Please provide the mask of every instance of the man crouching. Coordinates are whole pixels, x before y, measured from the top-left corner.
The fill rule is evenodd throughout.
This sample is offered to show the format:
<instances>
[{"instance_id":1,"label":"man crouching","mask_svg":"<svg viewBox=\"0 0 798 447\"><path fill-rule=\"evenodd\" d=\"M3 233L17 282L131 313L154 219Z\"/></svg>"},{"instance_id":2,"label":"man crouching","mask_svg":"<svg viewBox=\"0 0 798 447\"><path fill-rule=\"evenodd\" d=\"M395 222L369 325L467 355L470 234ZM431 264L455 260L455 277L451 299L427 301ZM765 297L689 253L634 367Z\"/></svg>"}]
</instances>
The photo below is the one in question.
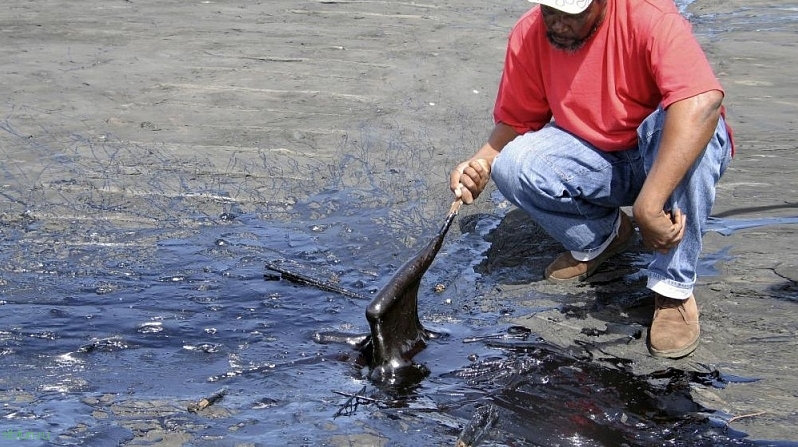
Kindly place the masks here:
<instances>
[{"instance_id":1,"label":"man crouching","mask_svg":"<svg viewBox=\"0 0 798 447\"><path fill-rule=\"evenodd\" d=\"M693 292L704 226L714 202L716 185L733 155L732 134L724 119L723 90L686 20L670 0L530 0L538 4L520 18L510 34L503 72L494 109L495 126L487 142L468 160L455 167L450 176L450 188L466 204L472 203L492 178L504 197L526 212L567 250L546 267L545 276L552 281L563 282L585 280L608 258L627 249L635 232L631 222L621 208L630 205L644 244L655 253L648 267L648 288L654 292L655 310L649 333L649 349L653 356L677 358L691 354L698 346L700 330L698 310Z\"/></svg>"}]
</instances>

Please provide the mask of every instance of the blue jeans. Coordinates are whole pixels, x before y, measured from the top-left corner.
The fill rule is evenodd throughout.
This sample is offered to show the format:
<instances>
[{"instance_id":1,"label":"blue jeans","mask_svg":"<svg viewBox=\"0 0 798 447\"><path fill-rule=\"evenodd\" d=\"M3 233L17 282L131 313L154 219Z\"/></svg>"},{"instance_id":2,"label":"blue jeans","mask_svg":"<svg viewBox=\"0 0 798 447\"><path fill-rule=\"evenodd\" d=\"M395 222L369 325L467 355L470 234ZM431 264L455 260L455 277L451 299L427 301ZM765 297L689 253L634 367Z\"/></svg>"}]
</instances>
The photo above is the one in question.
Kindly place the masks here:
<instances>
[{"instance_id":1,"label":"blue jeans","mask_svg":"<svg viewBox=\"0 0 798 447\"><path fill-rule=\"evenodd\" d=\"M574 253L587 254L587 260L602 250L616 234L619 223L620 207L633 205L657 154L666 111L659 108L638 127L638 146L627 150L606 153L551 123L538 131L520 135L503 149L493 163L492 178L505 198L528 213L550 235ZM679 209L688 217L684 237L678 246L665 255L655 251L648 267L648 288L665 296L684 299L692 294L696 278L696 267L701 249L704 227L714 202L716 185L731 159L731 146L722 117L705 151L688 172L669 199L665 210Z\"/></svg>"}]
</instances>

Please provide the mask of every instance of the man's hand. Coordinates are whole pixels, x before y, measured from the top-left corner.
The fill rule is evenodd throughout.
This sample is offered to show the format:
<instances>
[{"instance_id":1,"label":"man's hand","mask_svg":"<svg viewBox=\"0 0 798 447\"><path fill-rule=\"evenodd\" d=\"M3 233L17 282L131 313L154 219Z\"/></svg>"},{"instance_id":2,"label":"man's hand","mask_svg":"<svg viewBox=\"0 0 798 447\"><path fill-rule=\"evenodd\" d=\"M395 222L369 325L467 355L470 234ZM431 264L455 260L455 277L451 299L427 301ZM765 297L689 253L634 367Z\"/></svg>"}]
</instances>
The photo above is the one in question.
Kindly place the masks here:
<instances>
[{"instance_id":1,"label":"man's hand","mask_svg":"<svg viewBox=\"0 0 798 447\"><path fill-rule=\"evenodd\" d=\"M641 215L635 215L635 220L637 221L644 246L662 253L667 253L674 248L680 243L684 236L686 220L687 216L677 209L671 213L663 211L656 215L651 216Z\"/></svg>"},{"instance_id":2,"label":"man's hand","mask_svg":"<svg viewBox=\"0 0 798 447\"><path fill-rule=\"evenodd\" d=\"M485 188L490 179L491 165L496 157L505 145L518 136L513 127L500 122L495 125L487 142L468 160L457 165L450 175L450 188L454 192L456 199L460 199L466 204L471 204Z\"/></svg>"},{"instance_id":3,"label":"man's hand","mask_svg":"<svg viewBox=\"0 0 798 447\"><path fill-rule=\"evenodd\" d=\"M487 160L480 158L476 158L461 163L454 168L450 175L450 187L454 193L456 198L460 199L467 204L471 204L479 195L484 189L490 179L490 165Z\"/></svg>"}]
</instances>

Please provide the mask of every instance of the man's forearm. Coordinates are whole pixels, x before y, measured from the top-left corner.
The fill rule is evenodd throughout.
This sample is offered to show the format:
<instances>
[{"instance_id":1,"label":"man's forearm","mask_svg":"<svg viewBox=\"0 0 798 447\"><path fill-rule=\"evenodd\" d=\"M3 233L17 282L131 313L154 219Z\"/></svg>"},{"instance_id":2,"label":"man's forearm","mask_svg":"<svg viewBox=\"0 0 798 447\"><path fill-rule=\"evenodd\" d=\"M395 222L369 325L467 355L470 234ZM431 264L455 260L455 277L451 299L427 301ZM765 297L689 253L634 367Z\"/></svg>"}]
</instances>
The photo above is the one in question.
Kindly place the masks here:
<instances>
[{"instance_id":1,"label":"man's forearm","mask_svg":"<svg viewBox=\"0 0 798 447\"><path fill-rule=\"evenodd\" d=\"M495 126L486 144L476 152L472 158L477 159L485 159L492 165L493 160L504 147L505 146L519 135L514 128L499 121Z\"/></svg>"},{"instance_id":2,"label":"man's forearm","mask_svg":"<svg viewBox=\"0 0 798 447\"><path fill-rule=\"evenodd\" d=\"M641 217L657 215L662 212L669 197L694 163L700 157L714 133L720 114L723 96L720 91L713 90L672 104L667 111L662 133L658 154L634 206L635 215Z\"/></svg>"}]
</instances>

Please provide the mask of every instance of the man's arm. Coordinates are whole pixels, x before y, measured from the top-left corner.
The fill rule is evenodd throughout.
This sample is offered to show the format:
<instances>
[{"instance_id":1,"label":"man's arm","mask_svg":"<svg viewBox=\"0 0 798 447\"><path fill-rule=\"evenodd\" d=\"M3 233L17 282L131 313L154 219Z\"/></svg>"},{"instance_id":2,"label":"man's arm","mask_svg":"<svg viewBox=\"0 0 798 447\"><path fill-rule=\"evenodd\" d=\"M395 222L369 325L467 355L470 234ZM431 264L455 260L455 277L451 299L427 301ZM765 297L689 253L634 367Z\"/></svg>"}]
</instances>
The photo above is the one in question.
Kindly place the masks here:
<instances>
[{"instance_id":1,"label":"man's arm","mask_svg":"<svg viewBox=\"0 0 798 447\"><path fill-rule=\"evenodd\" d=\"M490 179L490 167L498 153L511 141L519 135L511 126L499 122L495 126L488 140L470 159L458 164L450 174L450 186L456 197L462 199L464 203L471 204L484 189Z\"/></svg>"},{"instance_id":2,"label":"man's arm","mask_svg":"<svg viewBox=\"0 0 798 447\"><path fill-rule=\"evenodd\" d=\"M691 167L702 154L713 135L721 113L723 94L716 89L676 102L668 107L662 133L658 154L633 207L634 216L639 225L644 244L650 248L664 252L676 246L682 239L687 216L683 215L680 210L665 211L665 206L668 199Z\"/></svg>"}]
</instances>

